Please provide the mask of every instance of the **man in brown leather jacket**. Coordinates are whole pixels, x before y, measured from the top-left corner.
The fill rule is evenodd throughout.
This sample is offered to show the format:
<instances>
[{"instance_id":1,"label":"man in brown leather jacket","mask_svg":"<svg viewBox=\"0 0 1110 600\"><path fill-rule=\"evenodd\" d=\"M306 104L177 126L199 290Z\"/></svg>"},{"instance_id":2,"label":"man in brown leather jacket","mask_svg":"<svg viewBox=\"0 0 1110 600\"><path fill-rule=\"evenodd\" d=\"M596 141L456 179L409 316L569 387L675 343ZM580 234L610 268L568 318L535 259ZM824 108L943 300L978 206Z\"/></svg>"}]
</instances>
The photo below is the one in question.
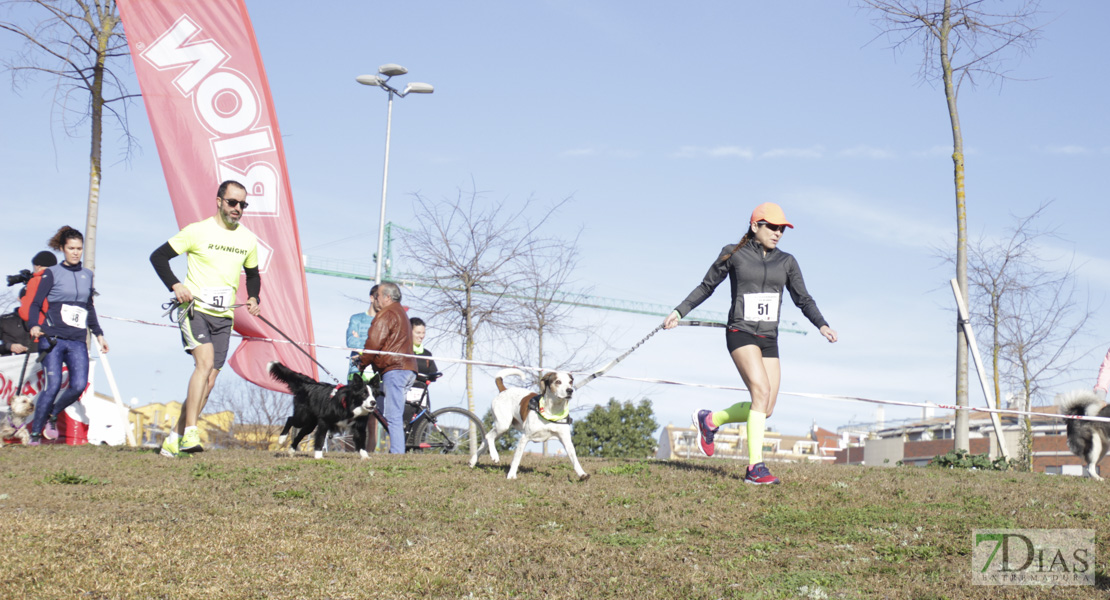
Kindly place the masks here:
<instances>
[{"instance_id":1,"label":"man in brown leather jacket","mask_svg":"<svg viewBox=\"0 0 1110 600\"><path fill-rule=\"evenodd\" d=\"M371 300L377 313L370 327L365 345L366 350L404 354L406 356L364 353L361 358L362 369L371 364L382 379L382 385L385 396L384 411L390 438L390 453L401 454L405 452L403 415L405 398L414 381L417 370L416 360L412 355L413 347L411 326L404 309L401 305L401 291L395 283L383 282Z\"/></svg>"}]
</instances>

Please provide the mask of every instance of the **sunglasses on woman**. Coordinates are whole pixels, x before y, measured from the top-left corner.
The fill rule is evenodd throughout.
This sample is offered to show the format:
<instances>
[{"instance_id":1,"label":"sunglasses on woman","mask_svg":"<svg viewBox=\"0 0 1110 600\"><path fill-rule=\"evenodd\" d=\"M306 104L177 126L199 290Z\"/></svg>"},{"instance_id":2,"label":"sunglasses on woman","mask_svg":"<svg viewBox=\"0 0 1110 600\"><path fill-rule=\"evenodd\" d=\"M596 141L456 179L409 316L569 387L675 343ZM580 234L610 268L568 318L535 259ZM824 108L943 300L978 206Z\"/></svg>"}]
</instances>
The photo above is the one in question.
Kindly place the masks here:
<instances>
[{"instance_id":1,"label":"sunglasses on woman","mask_svg":"<svg viewBox=\"0 0 1110 600\"><path fill-rule=\"evenodd\" d=\"M767 228L774 232L784 232L787 226L783 225L771 224L767 222L761 221L757 223L757 224Z\"/></svg>"}]
</instances>

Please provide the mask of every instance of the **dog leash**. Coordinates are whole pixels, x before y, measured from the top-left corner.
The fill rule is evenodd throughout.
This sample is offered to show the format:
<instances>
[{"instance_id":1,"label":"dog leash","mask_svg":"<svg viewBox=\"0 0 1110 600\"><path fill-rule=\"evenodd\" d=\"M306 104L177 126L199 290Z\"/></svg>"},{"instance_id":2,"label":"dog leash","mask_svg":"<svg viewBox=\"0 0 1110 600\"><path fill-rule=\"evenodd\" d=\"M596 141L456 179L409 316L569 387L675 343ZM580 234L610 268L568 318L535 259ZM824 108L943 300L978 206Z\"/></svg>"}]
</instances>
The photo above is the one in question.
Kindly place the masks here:
<instances>
[{"instance_id":1,"label":"dog leash","mask_svg":"<svg viewBox=\"0 0 1110 600\"><path fill-rule=\"evenodd\" d=\"M316 364L330 377L337 383L341 381L333 375L327 368L318 361L309 353L302 348L281 330L259 313L258 318L265 323L292 344L298 350L307 356L310 360Z\"/></svg>"},{"instance_id":2,"label":"dog leash","mask_svg":"<svg viewBox=\"0 0 1110 600\"><path fill-rule=\"evenodd\" d=\"M198 303L214 308L227 310L231 310L239 307L246 306L246 304L234 304L226 307L213 305L193 297L189 303L181 304L174 300L161 306L169 309L162 316L168 316L180 324L187 316L191 315L193 306ZM293 345L299 351L304 354L338 384L340 380L310 354L270 321L260 314L257 317ZM175 310L179 311L177 315L172 315Z\"/></svg>"},{"instance_id":3,"label":"dog leash","mask_svg":"<svg viewBox=\"0 0 1110 600\"><path fill-rule=\"evenodd\" d=\"M662 322L643 338L628 350L616 358L599 370L589 375L579 384L574 388L577 390L599 377L603 375L641 346L649 339L663 328ZM715 327L723 328L727 326L722 323L707 321L690 320L692 321L679 321L677 325L682 326L692 326Z\"/></svg>"},{"instance_id":4,"label":"dog leash","mask_svg":"<svg viewBox=\"0 0 1110 600\"><path fill-rule=\"evenodd\" d=\"M31 354L29 347L25 353L25 358L20 375L19 383L15 389L15 395L20 395L24 383L26 372L27 367L29 363L30 354Z\"/></svg>"}]
</instances>

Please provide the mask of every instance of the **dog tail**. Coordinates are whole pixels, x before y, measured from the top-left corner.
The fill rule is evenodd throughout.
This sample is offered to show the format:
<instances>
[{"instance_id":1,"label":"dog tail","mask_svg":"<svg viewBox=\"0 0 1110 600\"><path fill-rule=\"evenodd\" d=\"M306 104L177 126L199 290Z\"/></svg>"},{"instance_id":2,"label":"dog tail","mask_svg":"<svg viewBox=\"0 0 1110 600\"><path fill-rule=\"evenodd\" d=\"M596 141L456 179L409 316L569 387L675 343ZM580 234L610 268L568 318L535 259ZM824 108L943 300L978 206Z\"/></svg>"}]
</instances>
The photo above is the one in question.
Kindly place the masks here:
<instances>
[{"instance_id":1,"label":"dog tail","mask_svg":"<svg viewBox=\"0 0 1110 600\"><path fill-rule=\"evenodd\" d=\"M1102 403L1098 396L1093 392L1089 390L1074 390L1074 391L1063 393L1056 396L1055 401L1059 407L1060 413L1073 416L1097 416Z\"/></svg>"},{"instance_id":2,"label":"dog tail","mask_svg":"<svg viewBox=\"0 0 1110 600\"><path fill-rule=\"evenodd\" d=\"M503 392L507 389L503 383L503 379L514 375L523 379L526 375L518 369L512 368L507 369L503 369L498 372L496 376L495 382L498 388L499 392Z\"/></svg>"},{"instance_id":3,"label":"dog tail","mask_svg":"<svg viewBox=\"0 0 1110 600\"><path fill-rule=\"evenodd\" d=\"M273 361L268 364L268 371L273 378L283 383L294 393L303 386L309 384L318 383L309 377L291 369L277 361Z\"/></svg>"}]
</instances>

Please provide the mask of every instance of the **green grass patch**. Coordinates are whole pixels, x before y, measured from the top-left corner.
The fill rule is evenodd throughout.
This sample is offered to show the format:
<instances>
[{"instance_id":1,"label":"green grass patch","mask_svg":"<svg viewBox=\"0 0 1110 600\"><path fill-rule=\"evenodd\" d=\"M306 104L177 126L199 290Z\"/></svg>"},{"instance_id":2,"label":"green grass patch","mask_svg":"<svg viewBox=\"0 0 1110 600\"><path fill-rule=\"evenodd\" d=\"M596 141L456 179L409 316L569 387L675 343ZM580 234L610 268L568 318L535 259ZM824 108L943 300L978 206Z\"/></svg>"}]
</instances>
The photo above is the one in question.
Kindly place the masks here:
<instances>
[{"instance_id":1,"label":"green grass patch","mask_svg":"<svg viewBox=\"0 0 1110 600\"><path fill-rule=\"evenodd\" d=\"M68 485L107 485L111 480L105 480L94 477L82 475L66 470L61 470L47 475L43 478L42 482L47 484Z\"/></svg>"},{"instance_id":2,"label":"green grass patch","mask_svg":"<svg viewBox=\"0 0 1110 600\"><path fill-rule=\"evenodd\" d=\"M1076 478L1013 472L778 463L772 469L784 485L755 487L742 483L743 465L719 458L679 462L584 458L583 467L594 476L582 483L567 477L566 457L525 456L518 480L505 480L503 469L469 469L465 458L436 455L330 455L323 461L255 450L209 451L191 461L168 461L149 451L74 447L45 452L16 447L0 449L0 509L10 516L0 535L6 558L0 562L0 582L9 596L23 598L172 598L216 600L227 598L293 598L352 600L360 598L607 599L639 598L860 600L873 598L956 599L1022 598L1031 590L969 585L972 530L978 528L1064 528L1096 530L1096 556L1110 556L1110 522L1103 509L1107 487ZM1102 574L1096 587L1070 587L1056 597L1106 599L1110 581Z\"/></svg>"},{"instance_id":3,"label":"green grass patch","mask_svg":"<svg viewBox=\"0 0 1110 600\"><path fill-rule=\"evenodd\" d=\"M289 499L309 499L312 495L311 491L296 489L287 489L273 492L274 498L282 500Z\"/></svg>"},{"instance_id":4,"label":"green grass patch","mask_svg":"<svg viewBox=\"0 0 1110 600\"><path fill-rule=\"evenodd\" d=\"M625 463L612 467L606 467L599 470L599 474L618 476L639 476L648 475L652 472L649 467L649 463L644 460L639 462L633 462Z\"/></svg>"}]
</instances>

